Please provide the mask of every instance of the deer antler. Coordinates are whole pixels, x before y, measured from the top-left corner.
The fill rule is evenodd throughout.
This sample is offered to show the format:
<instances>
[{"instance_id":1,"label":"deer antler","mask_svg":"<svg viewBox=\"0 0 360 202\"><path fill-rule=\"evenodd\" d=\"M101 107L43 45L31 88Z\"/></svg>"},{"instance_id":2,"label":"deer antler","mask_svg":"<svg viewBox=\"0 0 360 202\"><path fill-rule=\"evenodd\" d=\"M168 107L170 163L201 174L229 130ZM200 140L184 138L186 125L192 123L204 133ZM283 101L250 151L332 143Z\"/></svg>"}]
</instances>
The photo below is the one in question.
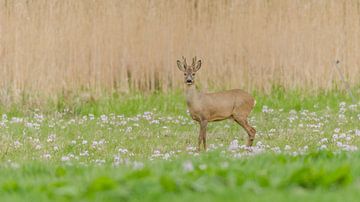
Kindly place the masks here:
<instances>
[{"instance_id":1,"label":"deer antler","mask_svg":"<svg viewBox=\"0 0 360 202\"><path fill-rule=\"evenodd\" d=\"M193 59L192 64L192 66L195 66L196 62L196 55Z\"/></svg>"},{"instance_id":2,"label":"deer antler","mask_svg":"<svg viewBox=\"0 0 360 202\"><path fill-rule=\"evenodd\" d=\"M186 58L183 56L182 56L184 64L185 64L186 67L187 65Z\"/></svg>"}]
</instances>

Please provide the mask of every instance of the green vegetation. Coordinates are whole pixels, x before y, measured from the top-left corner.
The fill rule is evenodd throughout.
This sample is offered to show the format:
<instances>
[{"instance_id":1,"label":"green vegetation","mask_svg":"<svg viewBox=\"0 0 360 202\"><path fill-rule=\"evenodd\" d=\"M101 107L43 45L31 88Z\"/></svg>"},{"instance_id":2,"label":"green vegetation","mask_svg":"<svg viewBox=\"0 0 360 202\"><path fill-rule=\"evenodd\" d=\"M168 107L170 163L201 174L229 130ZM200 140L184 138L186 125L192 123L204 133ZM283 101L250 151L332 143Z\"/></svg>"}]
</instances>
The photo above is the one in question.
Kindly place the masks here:
<instances>
[{"instance_id":1,"label":"green vegetation","mask_svg":"<svg viewBox=\"0 0 360 202\"><path fill-rule=\"evenodd\" d=\"M249 120L256 128L257 134L254 145L249 152L245 146L246 132L234 122L229 120L209 124L208 133L209 152L196 153L198 126L187 116L185 101L181 92L173 92L168 94L158 93L145 96L140 94L124 95L116 95L95 100L81 102L76 99L62 99L34 109L19 105L9 108L1 107L0 128L0 201L182 201L289 201L355 201L359 198L360 178L360 154L357 150L360 146L360 103L352 103L346 93L337 91L312 94L294 91L284 93L279 87L270 95L255 93L257 104ZM359 100L359 94L355 94Z\"/></svg>"}]
</instances>

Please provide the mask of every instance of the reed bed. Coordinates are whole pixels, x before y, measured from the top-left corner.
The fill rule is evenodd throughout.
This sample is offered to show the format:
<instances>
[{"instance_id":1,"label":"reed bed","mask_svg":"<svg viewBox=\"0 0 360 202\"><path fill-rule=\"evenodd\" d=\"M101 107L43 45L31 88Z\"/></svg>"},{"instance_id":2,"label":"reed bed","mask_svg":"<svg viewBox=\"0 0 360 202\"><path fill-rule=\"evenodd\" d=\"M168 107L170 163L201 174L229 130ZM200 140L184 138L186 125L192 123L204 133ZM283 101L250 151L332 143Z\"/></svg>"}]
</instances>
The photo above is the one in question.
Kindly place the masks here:
<instances>
[{"instance_id":1,"label":"reed bed","mask_svg":"<svg viewBox=\"0 0 360 202\"><path fill-rule=\"evenodd\" d=\"M176 66L176 60L184 56L190 61L194 55L203 60L203 66L197 77L197 84L203 89L214 90L232 88L241 88L269 92L273 85L280 85L287 89L331 89L342 85L337 71L334 66L336 60L341 60L340 68L348 82L353 86L359 84L360 74L360 1L341 1L315 0L295 1L225 0L221 1L199 0L176 1L158 0L139 0L135 1L115 0L0 0L0 85L2 101L10 97L21 97L24 92L51 96L59 93L84 91L97 92L166 91L183 87L183 78Z\"/></svg>"}]
</instances>

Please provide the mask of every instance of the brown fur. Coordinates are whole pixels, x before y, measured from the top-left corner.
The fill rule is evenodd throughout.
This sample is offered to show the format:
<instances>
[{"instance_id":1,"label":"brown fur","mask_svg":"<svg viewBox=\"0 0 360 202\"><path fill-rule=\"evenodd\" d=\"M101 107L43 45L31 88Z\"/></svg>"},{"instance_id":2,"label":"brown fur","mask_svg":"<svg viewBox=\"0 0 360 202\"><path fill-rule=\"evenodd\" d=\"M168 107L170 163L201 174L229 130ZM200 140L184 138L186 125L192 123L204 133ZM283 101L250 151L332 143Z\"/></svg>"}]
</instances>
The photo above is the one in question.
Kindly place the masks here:
<instances>
[{"instance_id":1,"label":"brown fur","mask_svg":"<svg viewBox=\"0 0 360 202\"><path fill-rule=\"evenodd\" d=\"M208 122L224 120L225 119L233 119L246 130L248 137L247 146L251 146L255 137L256 130L251 126L248 123L247 119L254 106L255 102L254 98L251 95L244 91L239 89L235 89L214 93L199 93L195 88L194 81L195 73L201 68L201 61L196 61L195 57L191 66L186 65L186 60L185 57L182 64L178 59L177 63L180 70L184 72L185 82L187 84L186 97L187 105L192 118L200 124L200 132L198 142L198 149L199 151L202 142L206 151L206 130Z\"/></svg>"}]
</instances>

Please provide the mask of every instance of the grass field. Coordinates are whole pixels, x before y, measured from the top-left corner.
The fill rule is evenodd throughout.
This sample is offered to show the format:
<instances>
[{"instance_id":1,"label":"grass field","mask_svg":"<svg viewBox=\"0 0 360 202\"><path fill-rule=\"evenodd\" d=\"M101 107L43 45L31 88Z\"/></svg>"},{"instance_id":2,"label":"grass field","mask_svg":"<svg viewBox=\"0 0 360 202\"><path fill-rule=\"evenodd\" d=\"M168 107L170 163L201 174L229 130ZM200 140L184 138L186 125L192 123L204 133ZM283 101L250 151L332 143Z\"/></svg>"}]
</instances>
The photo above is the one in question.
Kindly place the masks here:
<instances>
[{"instance_id":1,"label":"grass field","mask_svg":"<svg viewBox=\"0 0 360 202\"><path fill-rule=\"evenodd\" d=\"M359 54L360 36L360 1L353 0L343 1L312 0L295 1L255 0L187 0L180 1L158 0L32 0L0 0L0 201L261 201L357 201L360 197L360 59ZM196 84L202 91L240 88L252 93L258 102L248 120L257 131L254 146L249 149L244 146L247 136L244 130L231 120L208 124L208 152L196 152L199 127L190 117L185 106L183 75L176 67L176 61L184 55L189 61L195 56L202 60L202 68L197 75ZM349 94L343 91L350 87L355 98L350 99Z\"/></svg>"},{"instance_id":2,"label":"grass field","mask_svg":"<svg viewBox=\"0 0 360 202\"><path fill-rule=\"evenodd\" d=\"M189 60L195 56L202 60L203 66L197 83L208 89L240 88L248 90L259 90L270 92L272 84L279 84L288 89L331 89L342 84L334 64L337 59L341 61L339 67L350 85L357 85L360 77L360 62L358 54L360 43L360 3L356 0L339 1L317 0L294 1L230 0L213 1L205 0L187 0L179 1L157 0L153 1L145 0L130 1L126 0L34 0L0 0L0 75L6 75L0 79L0 102L21 99L21 93L26 92L35 97L39 97L65 91L78 91L84 89L98 93L104 89L117 92L148 91L170 91L183 86L182 77L176 67L176 60L184 56Z\"/></svg>"},{"instance_id":3,"label":"grass field","mask_svg":"<svg viewBox=\"0 0 360 202\"><path fill-rule=\"evenodd\" d=\"M61 100L55 103L51 102L36 109L23 105L14 106L10 108L1 107L0 128L0 201L7 201L194 201L237 201L241 200L264 201L355 201L359 198L360 178L360 118L359 87L352 89L358 103L353 103L346 93L340 91L320 92L313 94L297 91L285 92L280 89L274 89L271 95L255 93L257 104L249 120L258 132L251 152L245 149L246 132L232 121L210 123L208 130L208 151L199 153L194 150L197 143L198 126L188 116L182 92L158 93L148 95L134 94L124 96L120 94L97 100L84 102Z\"/></svg>"}]
</instances>

